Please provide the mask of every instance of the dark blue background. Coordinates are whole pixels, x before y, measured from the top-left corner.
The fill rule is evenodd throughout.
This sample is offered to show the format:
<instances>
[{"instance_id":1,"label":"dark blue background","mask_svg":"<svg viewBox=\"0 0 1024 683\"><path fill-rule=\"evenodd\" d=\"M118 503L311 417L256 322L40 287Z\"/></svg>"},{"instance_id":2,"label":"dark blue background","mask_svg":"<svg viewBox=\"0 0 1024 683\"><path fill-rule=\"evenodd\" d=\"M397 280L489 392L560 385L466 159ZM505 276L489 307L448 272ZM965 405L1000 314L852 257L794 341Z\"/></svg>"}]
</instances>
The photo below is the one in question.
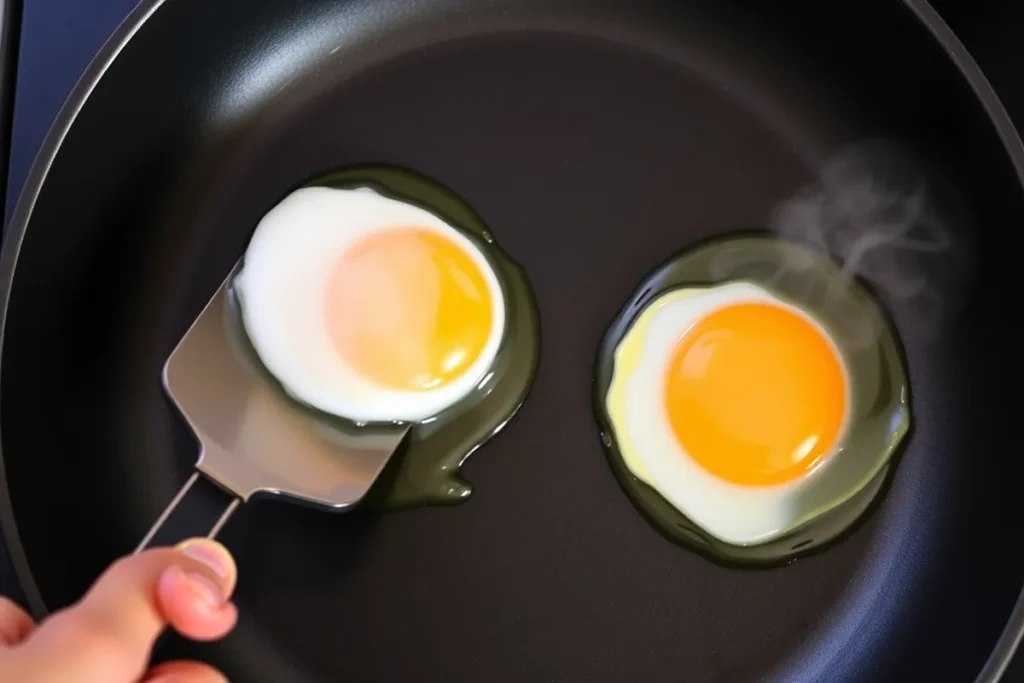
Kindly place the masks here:
<instances>
[{"instance_id":1,"label":"dark blue background","mask_svg":"<svg viewBox=\"0 0 1024 683\"><path fill-rule=\"evenodd\" d=\"M77 79L109 35L136 4L136 0L23 0L23 26L17 74L17 83L6 207L8 218L36 153L51 123Z\"/></svg>"},{"instance_id":2,"label":"dark blue background","mask_svg":"<svg viewBox=\"0 0 1024 683\"><path fill-rule=\"evenodd\" d=\"M110 34L135 5L137 0L23 0L23 30L21 39L5 218L9 217L37 150L58 110L89 61ZM934 4L958 33L979 62L1020 128L1024 128L1024 52L1019 46L1024 29L1024 4L1016 0L933 0ZM18 594L0 544L0 593ZM1003 680L1024 683L1024 655L1023 651Z\"/></svg>"}]
</instances>

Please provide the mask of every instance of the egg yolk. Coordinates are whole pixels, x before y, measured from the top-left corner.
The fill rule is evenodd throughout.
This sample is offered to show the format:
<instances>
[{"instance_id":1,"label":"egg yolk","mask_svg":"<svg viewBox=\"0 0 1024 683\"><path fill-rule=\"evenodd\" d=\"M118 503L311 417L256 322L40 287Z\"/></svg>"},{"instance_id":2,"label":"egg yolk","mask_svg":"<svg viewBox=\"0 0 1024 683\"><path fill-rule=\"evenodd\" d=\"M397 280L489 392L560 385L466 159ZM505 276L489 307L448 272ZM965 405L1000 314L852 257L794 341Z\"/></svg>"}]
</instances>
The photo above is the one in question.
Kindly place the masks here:
<instances>
[{"instance_id":1,"label":"egg yolk","mask_svg":"<svg viewBox=\"0 0 1024 683\"><path fill-rule=\"evenodd\" d=\"M326 310L328 332L335 349L347 364L366 379L397 390L425 391L441 387L462 375L480 356L491 334L494 311L489 286L476 261L461 246L434 231L417 227L396 227L362 238L343 253L331 272Z\"/></svg>"},{"instance_id":2,"label":"egg yolk","mask_svg":"<svg viewBox=\"0 0 1024 683\"><path fill-rule=\"evenodd\" d=\"M836 350L818 327L796 312L766 303L743 303L719 309L696 323L679 342L672 355L665 384L665 404L673 432L684 450L706 470L734 484L760 486L778 484L796 479L816 467L832 451L844 423L847 407L846 374Z\"/></svg>"}]
</instances>

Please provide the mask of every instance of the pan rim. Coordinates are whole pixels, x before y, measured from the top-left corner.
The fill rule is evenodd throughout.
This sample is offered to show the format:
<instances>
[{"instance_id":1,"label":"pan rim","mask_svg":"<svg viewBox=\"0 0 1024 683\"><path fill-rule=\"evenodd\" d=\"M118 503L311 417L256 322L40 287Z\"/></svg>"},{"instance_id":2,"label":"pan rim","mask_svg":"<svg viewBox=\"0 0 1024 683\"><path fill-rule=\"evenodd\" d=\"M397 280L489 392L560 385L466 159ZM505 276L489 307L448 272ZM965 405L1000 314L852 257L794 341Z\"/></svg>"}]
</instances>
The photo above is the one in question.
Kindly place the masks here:
<instances>
[{"instance_id":1,"label":"pan rim","mask_svg":"<svg viewBox=\"0 0 1024 683\"><path fill-rule=\"evenodd\" d=\"M140 0L113 32L89 63L64 101L36 154L19 194L0 248L0 370L6 332L9 301L21 245L43 185L66 136L94 90L122 51L147 22L168 0ZM1024 191L1024 143L997 93L969 51L928 0L902 0L904 5L930 33L969 85L991 122L1016 172L1019 184ZM0 445L0 531L17 578L30 610L37 620L50 613L35 581L19 532L8 485L3 451ZM1017 599L1002 632L974 683L999 683L1024 636L1024 585Z\"/></svg>"}]
</instances>

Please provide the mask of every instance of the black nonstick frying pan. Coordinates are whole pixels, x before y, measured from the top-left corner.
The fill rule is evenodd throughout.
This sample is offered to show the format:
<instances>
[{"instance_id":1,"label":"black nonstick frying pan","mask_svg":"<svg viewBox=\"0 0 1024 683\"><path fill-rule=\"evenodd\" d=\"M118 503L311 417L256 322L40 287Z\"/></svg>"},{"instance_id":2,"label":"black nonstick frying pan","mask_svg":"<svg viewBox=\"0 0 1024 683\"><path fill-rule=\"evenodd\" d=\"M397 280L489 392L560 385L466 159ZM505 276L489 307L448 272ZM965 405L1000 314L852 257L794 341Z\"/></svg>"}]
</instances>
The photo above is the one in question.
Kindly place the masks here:
<instances>
[{"instance_id":1,"label":"black nonstick frying pan","mask_svg":"<svg viewBox=\"0 0 1024 683\"><path fill-rule=\"evenodd\" d=\"M925 2L707 2L675 0L144 0L95 60L50 133L16 209L1 256L5 299L0 393L3 481L0 520L30 604L39 616L75 599L113 557L129 551L192 470L196 446L161 391L160 370L170 351L240 254L260 216L302 181L336 167L367 163L399 164L435 179L465 197L531 277L541 313L542 347L538 376L523 410L463 470L475 493L460 506L331 515L283 504L255 504L222 533L242 566L240 627L225 642L203 646L172 641L158 655L207 657L237 681L873 681L995 681L1024 627L1024 610L1013 610L1024 581L1023 463L1018 454L1020 360L1015 315L1021 272L1016 237L1024 217L1024 150L998 102L964 49ZM681 248L730 231L770 228L781 204L827 186L828 170L895 143L927 171L948 248L921 252L900 266L924 277L918 288L881 291L904 344L914 402L914 431L882 501L850 534L825 549L779 569L729 569L673 544L645 522L621 489L601 449L591 403L593 363L601 337L642 276ZM887 184L889 166L854 165L855 177ZM203 514L198 507L175 522L181 534Z\"/></svg>"}]
</instances>

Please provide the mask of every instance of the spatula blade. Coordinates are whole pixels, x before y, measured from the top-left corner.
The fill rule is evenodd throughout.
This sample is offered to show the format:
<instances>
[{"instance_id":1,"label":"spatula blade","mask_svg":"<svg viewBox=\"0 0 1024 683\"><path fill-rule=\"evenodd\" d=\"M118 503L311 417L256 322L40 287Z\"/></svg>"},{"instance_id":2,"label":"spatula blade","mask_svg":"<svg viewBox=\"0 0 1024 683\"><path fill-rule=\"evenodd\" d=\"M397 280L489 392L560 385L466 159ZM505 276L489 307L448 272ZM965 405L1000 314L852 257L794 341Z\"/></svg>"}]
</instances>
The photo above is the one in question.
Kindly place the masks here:
<instances>
[{"instance_id":1,"label":"spatula blade","mask_svg":"<svg viewBox=\"0 0 1024 683\"><path fill-rule=\"evenodd\" d=\"M262 367L246 340L230 286L239 266L235 267L171 354L164 368L164 387L202 445L197 469L244 501L256 495L278 495L341 511L359 502L365 496L409 431L409 424L354 427L292 401Z\"/></svg>"}]
</instances>

